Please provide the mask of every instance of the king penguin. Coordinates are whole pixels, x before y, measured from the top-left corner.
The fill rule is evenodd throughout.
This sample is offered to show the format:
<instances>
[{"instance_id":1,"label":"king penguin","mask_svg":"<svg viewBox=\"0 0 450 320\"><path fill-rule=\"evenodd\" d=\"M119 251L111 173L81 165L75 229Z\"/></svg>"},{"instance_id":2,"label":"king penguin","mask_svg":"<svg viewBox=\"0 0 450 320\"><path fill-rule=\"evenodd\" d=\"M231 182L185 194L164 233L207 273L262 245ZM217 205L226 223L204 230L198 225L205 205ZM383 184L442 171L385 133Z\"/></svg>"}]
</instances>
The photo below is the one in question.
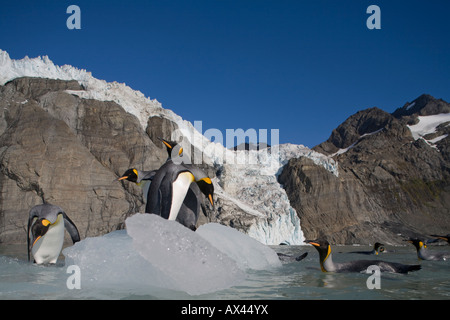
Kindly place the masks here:
<instances>
[{"instance_id":1,"label":"king penguin","mask_svg":"<svg viewBox=\"0 0 450 320\"><path fill-rule=\"evenodd\" d=\"M430 236L446 241L449 245L450 243L450 234L445 235L447 236L441 235L432 235Z\"/></svg>"},{"instance_id":2,"label":"king penguin","mask_svg":"<svg viewBox=\"0 0 450 320\"><path fill-rule=\"evenodd\" d=\"M377 241L374 245L373 250L369 251L360 251L348 252L351 253L361 254L368 255L377 255L380 253L386 252L385 251L385 249L384 244L382 244L378 242Z\"/></svg>"},{"instance_id":3,"label":"king penguin","mask_svg":"<svg viewBox=\"0 0 450 320\"><path fill-rule=\"evenodd\" d=\"M194 193L188 196L192 182L195 182L200 190L208 199L213 207L214 205L213 198L214 188L211 180L203 171L194 165L182 163L177 164L170 158L166 162L156 173L152 181L148 194L146 208L146 212L151 213L156 213L165 218L171 220L176 220L182 206L187 196L189 200L194 200L199 197ZM170 157L175 144L161 139L166 146ZM178 156L182 155L183 150L181 147L178 152ZM198 209L193 208L198 218Z\"/></svg>"},{"instance_id":4,"label":"king penguin","mask_svg":"<svg viewBox=\"0 0 450 320\"><path fill-rule=\"evenodd\" d=\"M427 250L427 247L424 241L420 239L414 238L415 239L411 238L408 240L404 240L408 242L409 242L415 246L419 260L428 260L437 261L446 260L450 259L450 253L440 252L434 252Z\"/></svg>"},{"instance_id":5,"label":"king penguin","mask_svg":"<svg viewBox=\"0 0 450 320\"><path fill-rule=\"evenodd\" d=\"M28 253L28 259L30 262L32 254L35 264L54 264L56 263L62 248L64 240L64 229L66 229L70 235L73 243L80 241L78 229L72 221L60 207L47 203L35 206L30 210L29 214L27 235Z\"/></svg>"},{"instance_id":6,"label":"king penguin","mask_svg":"<svg viewBox=\"0 0 450 320\"><path fill-rule=\"evenodd\" d=\"M319 253L319 259L321 268L323 272L334 272L338 273L347 272L366 272L367 268L372 265L377 265L382 272L399 273L406 273L422 269L420 265L405 265L403 264L378 260L361 260L339 263L333 261L330 243L326 240L320 239L318 240L306 240L306 242L314 246Z\"/></svg>"},{"instance_id":7,"label":"king penguin","mask_svg":"<svg viewBox=\"0 0 450 320\"><path fill-rule=\"evenodd\" d=\"M200 169L194 165L181 163L177 164L172 161L172 152L177 143L159 138L167 148L168 158L160 169L152 171L140 171L136 169L128 169L118 180L127 180L140 184L145 180L152 181L148 190L143 192L147 199L145 212L157 214L169 220L175 220L195 231L199 214L202 210L205 214L205 209L203 205L202 192L206 197L214 208L214 203L213 199L214 189L211 179ZM178 151L178 157L182 154L183 150L181 147Z\"/></svg>"}]
</instances>

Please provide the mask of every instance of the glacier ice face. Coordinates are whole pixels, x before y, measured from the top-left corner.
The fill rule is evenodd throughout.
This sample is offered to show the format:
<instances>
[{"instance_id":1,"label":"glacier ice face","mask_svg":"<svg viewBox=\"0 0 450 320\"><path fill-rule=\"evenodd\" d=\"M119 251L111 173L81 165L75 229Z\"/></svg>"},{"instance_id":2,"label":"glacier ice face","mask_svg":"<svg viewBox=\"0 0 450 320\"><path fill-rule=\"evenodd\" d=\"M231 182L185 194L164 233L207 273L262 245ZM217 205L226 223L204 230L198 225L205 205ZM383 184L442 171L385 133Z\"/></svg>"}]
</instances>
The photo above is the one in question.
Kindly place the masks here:
<instances>
[{"instance_id":1,"label":"glacier ice face","mask_svg":"<svg viewBox=\"0 0 450 320\"><path fill-rule=\"evenodd\" d=\"M226 148L221 144L212 142L203 135L202 129L183 119L171 110L163 108L157 100L145 97L141 92L132 89L124 84L115 82L110 83L94 78L90 72L67 65L57 66L46 56L31 59L27 57L20 60L14 60L10 58L7 52L0 50L0 85L21 76L40 77L67 80L77 80L86 90L67 91L82 98L90 98L105 101L114 101L120 105L128 112L136 116L145 131L148 118L152 116L164 117L178 125L178 132L174 133L184 137L182 145L185 150L191 150L192 146L201 151L203 162L215 167L219 171L227 173L217 178L216 188L223 198L236 204L245 212L258 218L253 226L246 232L253 237L264 244L278 244L283 241L292 244L302 244L304 240L300 225L300 220L295 211L290 205L287 195L282 187L277 181L277 175L289 159L302 156L310 158L318 165L322 166L334 174L338 176L338 165L333 159L301 145L286 144L280 145L274 145L268 149L245 151L233 151Z\"/></svg>"}]
</instances>

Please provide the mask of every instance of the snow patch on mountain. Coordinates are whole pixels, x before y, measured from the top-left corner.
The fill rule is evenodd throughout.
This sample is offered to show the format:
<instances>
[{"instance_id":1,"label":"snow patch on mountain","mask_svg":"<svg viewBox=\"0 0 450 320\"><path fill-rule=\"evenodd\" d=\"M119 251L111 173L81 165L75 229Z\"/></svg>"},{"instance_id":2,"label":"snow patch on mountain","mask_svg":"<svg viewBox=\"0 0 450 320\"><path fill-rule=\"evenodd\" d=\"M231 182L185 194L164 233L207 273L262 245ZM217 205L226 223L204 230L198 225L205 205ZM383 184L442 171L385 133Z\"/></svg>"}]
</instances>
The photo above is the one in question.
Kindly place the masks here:
<instances>
[{"instance_id":1,"label":"snow patch on mountain","mask_svg":"<svg viewBox=\"0 0 450 320\"><path fill-rule=\"evenodd\" d=\"M17 60L11 59L6 51L0 50L0 85L19 77L35 77L66 80L76 80L83 86L84 90L74 91L67 91L82 98L116 102L128 112L137 117L145 131L148 118L154 116L164 117L176 123L179 128L178 134L184 137L182 145L185 150L189 150L189 143L202 152L202 160L226 173L219 177L219 195L230 200L239 206L243 211L258 217L257 222L248 232L250 236L265 244L278 244L282 242L288 242L292 244L302 244L304 239L297 213L290 205L286 192L278 182L276 178L290 158L306 157L338 176L338 163L329 157L314 151L302 145L285 144L272 146L266 149L259 150L239 151L229 150L219 143L212 142L203 135L191 122L184 120L171 110L163 108L161 104L155 99L150 99L140 92L132 89L123 83L113 82L108 82L94 78L91 72L68 65L56 66L47 56Z\"/></svg>"},{"instance_id":2,"label":"snow patch on mountain","mask_svg":"<svg viewBox=\"0 0 450 320\"><path fill-rule=\"evenodd\" d=\"M417 124L408 126L412 134L414 139L416 140L427 135L428 134L435 133L438 126L443 123L450 122L450 113L443 113L441 114L425 116L418 116L419 121Z\"/></svg>"}]
</instances>

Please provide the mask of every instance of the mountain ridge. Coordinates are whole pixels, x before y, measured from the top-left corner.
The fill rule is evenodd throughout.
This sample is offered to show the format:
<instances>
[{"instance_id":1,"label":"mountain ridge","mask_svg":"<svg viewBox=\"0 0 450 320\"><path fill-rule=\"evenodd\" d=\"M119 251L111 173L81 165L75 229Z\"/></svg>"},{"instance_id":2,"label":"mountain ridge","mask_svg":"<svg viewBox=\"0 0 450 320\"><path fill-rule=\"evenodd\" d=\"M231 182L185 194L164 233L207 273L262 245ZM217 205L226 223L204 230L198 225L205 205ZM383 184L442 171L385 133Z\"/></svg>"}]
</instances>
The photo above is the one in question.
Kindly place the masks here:
<instances>
[{"instance_id":1,"label":"mountain ridge","mask_svg":"<svg viewBox=\"0 0 450 320\"><path fill-rule=\"evenodd\" d=\"M378 241L387 243L400 244L405 237L414 236L427 236L437 230L445 233L450 227L450 165L449 144L450 104L440 99L424 94L390 114L378 108L371 108L359 111L347 119L332 132L329 139L313 148L335 159L339 164L339 178L335 178L309 162L306 158L292 159L284 168L279 180L285 187L291 203L299 214L306 237L313 238L324 236L336 243L347 244L358 243L363 240L372 243Z\"/></svg>"}]
</instances>

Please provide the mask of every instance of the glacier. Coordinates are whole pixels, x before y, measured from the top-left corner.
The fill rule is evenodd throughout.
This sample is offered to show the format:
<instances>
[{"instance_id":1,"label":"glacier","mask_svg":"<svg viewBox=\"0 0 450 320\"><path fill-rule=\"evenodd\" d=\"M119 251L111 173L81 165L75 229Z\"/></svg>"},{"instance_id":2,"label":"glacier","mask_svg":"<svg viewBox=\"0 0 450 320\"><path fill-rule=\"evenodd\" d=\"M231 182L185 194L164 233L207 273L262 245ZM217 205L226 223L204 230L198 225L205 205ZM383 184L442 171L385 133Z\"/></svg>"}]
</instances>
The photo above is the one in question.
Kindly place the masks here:
<instances>
[{"instance_id":1,"label":"glacier","mask_svg":"<svg viewBox=\"0 0 450 320\"><path fill-rule=\"evenodd\" d=\"M68 65L56 66L47 56L32 58L26 57L19 60L11 59L8 53L0 49L0 84L3 85L12 79L24 76L66 80L76 80L83 86L84 90L67 90L67 92L78 96L82 98L116 102L123 107L125 111L137 117L145 131L148 118L154 116L163 117L177 124L179 129L174 134L183 136L182 147L186 150L196 149L202 151L202 160L224 174L214 179L214 184L217 191L217 196L237 204L240 209L247 214L257 217L256 221L246 233L263 244L276 245L282 242L292 244L303 244L304 238L301 228L301 222L294 208L291 207L286 192L278 182L276 178L290 158L306 157L338 176L338 163L330 157L314 151L302 145L287 144L273 145L267 149L257 150L229 150L219 143L210 141L190 122L183 119L171 110L165 108L155 99L151 99L139 91L134 90L123 83L112 82L96 79L91 72Z\"/></svg>"}]
</instances>

